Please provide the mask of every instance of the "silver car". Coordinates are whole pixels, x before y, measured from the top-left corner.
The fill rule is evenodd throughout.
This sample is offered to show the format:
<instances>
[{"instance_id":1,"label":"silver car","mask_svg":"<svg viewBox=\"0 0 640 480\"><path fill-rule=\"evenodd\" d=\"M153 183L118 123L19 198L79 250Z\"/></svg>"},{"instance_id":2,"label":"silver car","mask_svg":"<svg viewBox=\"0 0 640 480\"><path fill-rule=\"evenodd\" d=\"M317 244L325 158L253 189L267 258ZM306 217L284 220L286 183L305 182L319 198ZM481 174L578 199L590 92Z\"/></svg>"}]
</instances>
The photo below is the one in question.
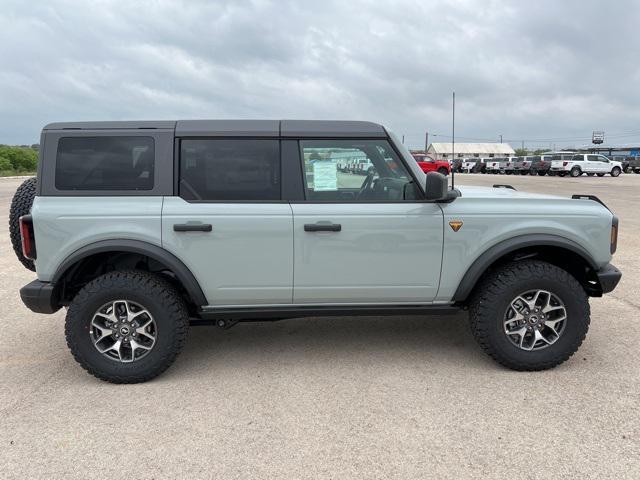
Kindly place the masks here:
<instances>
[{"instance_id":1,"label":"silver car","mask_svg":"<svg viewBox=\"0 0 640 480\"><path fill-rule=\"evenodd\" d=\"M518 192L511 188L448 187L447 178L433 171L425 175L397 137L375 123L343 121L251 121L199 120L179 121L53 123L42 130L38 178L28 180L16 191L11 208L10 235L19 260L37 276L19 291L25 305L35 312L50 314L66 306L65 336L74 358L87 372L110 382L131 383L149 380L169 367L184 345L190 325L212 323L226 329L238 322L319 316L441 314L469 311L470 326L480 346L499 363L516 370L539 370L553 367L569 358L581 344L590 324L589 299L614 290L622 274L610 264L617 242L618 218L594 196L561 197Z\"/></svg>"}]
</instances>

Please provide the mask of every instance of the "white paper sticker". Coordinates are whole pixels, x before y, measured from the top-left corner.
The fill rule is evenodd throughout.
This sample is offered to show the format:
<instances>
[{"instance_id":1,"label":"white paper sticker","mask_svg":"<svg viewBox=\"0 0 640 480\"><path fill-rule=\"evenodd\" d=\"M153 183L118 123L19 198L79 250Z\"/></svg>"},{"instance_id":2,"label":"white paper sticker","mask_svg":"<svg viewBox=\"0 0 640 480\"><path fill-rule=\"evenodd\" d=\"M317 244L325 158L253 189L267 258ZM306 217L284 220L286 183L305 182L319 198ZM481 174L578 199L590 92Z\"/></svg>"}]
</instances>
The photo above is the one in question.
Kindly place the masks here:
<instances>
[{"instance_id":1,"label":"white paper sticker","mask_svg":"<svg viewBox=\"0 0 640 480\"><path fill-rule=\"evenodd\" d=\"M337 191L337 164L332 161L321 160L313 163L314 187L314 191Z\"/></svg>"}]
</instances>

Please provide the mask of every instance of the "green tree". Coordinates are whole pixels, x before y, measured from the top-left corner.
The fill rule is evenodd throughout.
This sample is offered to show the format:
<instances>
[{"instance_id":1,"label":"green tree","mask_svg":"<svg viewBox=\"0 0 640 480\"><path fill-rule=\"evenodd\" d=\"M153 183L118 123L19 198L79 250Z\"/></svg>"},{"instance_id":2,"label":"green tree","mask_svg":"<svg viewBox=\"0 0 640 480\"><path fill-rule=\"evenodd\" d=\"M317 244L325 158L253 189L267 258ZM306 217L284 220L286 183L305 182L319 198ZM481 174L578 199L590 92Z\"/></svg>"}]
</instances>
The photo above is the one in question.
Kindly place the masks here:
<instances>
[{"instance_id":1,"label":"green tree","mask_svg":"<svg viewBox=\"0 0 640 480\"><path fill-rule=\"evenodd\" d=\"M7 166L8 161L9 167L5 169L4 166L1 170L13 170L21 172L33 172L37 169L38 157L38 152L30 147L0 145L0 160L2 161L2 165Z\"/></svg>"},{"instance_id":2,"label":"green tree","mask_svg":"<svg viewBox=\"0 0 640 480\"><path fill-rule=\"evenodd\" d=\"M524 156L528 155L528 151L527 149L517 148L519 149L515 149L515 156Z\"/></svg>"}]
</instances>

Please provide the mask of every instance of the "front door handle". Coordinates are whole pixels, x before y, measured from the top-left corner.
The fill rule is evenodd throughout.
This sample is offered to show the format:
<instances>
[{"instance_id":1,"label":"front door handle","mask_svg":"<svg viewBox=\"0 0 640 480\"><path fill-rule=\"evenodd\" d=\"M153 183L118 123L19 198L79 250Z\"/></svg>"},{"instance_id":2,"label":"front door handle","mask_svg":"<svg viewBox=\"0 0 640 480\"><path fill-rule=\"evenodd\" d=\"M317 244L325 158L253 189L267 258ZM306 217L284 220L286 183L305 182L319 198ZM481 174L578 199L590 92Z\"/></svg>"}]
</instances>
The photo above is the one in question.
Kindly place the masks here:
<instances>
[{"instance_id":1,"label":"front door handle","mask_svg":"<svg viewBox=\"0 0 640 480\"><path fill-rule=\"evenodd\" d=\"M192 223L187 223L185 224L174 224L172 229L176 232L212 232L212 224Z\"/></svg>"},{"instance_id":2,"label":"front door handle","mask_svg":"<svg viewBox=\"0 0 640 480\"><path fill-rule=\"evenodd\" d=\"M341 232L341 224L324 223L318 223L314 224L304 224L304 231L309 232L324 232L322 231L331 232Z\"/></svg>"}]
</instances>

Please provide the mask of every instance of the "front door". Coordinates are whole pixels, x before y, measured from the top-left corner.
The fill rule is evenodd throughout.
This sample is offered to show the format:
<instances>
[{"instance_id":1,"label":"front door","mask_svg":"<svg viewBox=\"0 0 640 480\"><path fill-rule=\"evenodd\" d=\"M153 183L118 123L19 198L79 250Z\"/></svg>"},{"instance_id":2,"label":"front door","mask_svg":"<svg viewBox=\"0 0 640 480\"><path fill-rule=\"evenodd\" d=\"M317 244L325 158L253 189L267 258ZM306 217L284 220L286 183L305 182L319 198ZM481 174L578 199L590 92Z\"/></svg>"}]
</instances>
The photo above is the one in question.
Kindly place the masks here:
<instances>
[{"instance_id":1,"label":"front door","mask_svg":"<svg viewBox=\"0 0 640 480\"><path fill-rule=\"evenodd\" d=\"M293 302L297 304L361 304L428 303L436 297L440 275L443 235L443 215L439 205L419 200L421 195L406 167L386 140L302 140L300 144L304 167L306 201L292 203L294 222L294 287ZM339 171L337 164L346 157L362 158L372 165L365 175Z\"/></svg>"},{"instance_id":2,"label":"front door","mask_svg":"<svg viewBox=\"0 0 640 480\"><path fill-rule=\"evenodd\" d=\"M217 306L238 306L264 304L290 304L292 300L293 278L293 220L290 203L281 201L279 140L270 139L182 139L180 143L179 196L164 198L162 217L162 246L181 259L196 277L210 305Z\"/></svg>"}]
</instances>

